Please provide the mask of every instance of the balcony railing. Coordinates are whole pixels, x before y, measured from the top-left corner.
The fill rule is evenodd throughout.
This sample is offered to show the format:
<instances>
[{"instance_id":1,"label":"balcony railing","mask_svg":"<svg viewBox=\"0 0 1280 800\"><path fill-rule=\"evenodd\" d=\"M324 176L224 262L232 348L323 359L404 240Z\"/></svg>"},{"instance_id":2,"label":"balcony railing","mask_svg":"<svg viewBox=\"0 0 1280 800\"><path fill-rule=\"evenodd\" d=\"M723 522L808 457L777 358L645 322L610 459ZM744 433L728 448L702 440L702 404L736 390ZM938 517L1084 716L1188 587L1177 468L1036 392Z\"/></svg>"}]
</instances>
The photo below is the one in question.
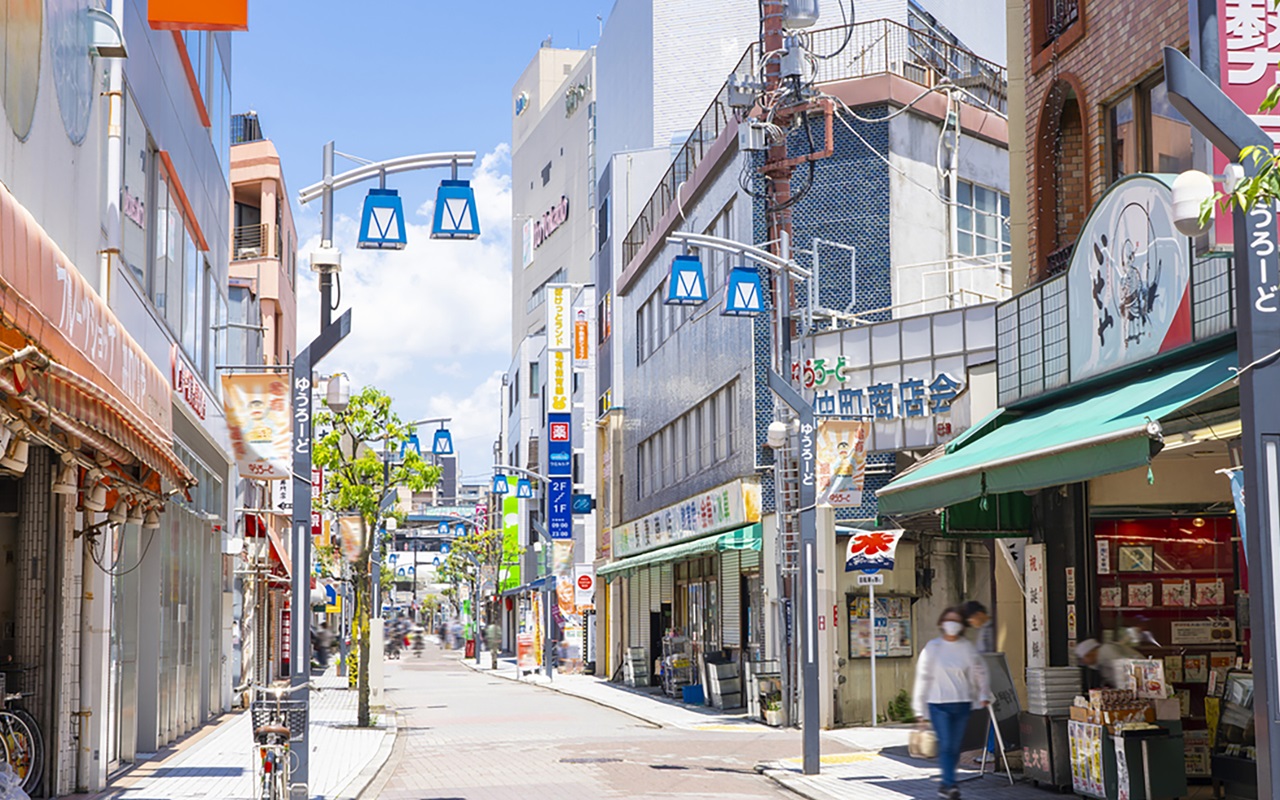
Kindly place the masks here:
<instances>
[{"instance_id":1,"label":"balcony railing","mask_svg":"<svg viewBox=\"0 0 1280 800\"><path fill-rule=\"evenodd\" d=\"M1041 46L1046 46L1057 39L1073 24L1079 19L1079 0L1041 0L1044 4L1045 12Z\"/></svg>"},{"instance_id":2,"label":"balcony railing","mask_svg":"<svg viewBox=\"0 0 1280 800\"><path fill-rule=\"evenodd\" d=\"M881 19L863 23L813 31L807 34L810 50L819 54L836 53L849 33L849 44L834 58L819 61L813 79L819 84L892 73L927 88L947 81L965 89L970 94L964 101L1005 112L1007 100L1007 77L1004 68L940 38L890 20ZM622 243L624 270L652 237L660 220L675 201L677 188L693 173L734 117L724 84L675 157ZM759 74L757 45L750 46L731 74L745 76Z\"/></svg>"},{"instance_id":3,"label":"balcony railing","mask_svg":"<svg viewBox=\"0 0 1280 800\"><path fill-rule=\"evenodd\" d=\"M270 245L270 226L267 222L253 225L240 226L233 229L233 244L232 261L238 261L272 257Z\"/></svg>"}]
</instances>

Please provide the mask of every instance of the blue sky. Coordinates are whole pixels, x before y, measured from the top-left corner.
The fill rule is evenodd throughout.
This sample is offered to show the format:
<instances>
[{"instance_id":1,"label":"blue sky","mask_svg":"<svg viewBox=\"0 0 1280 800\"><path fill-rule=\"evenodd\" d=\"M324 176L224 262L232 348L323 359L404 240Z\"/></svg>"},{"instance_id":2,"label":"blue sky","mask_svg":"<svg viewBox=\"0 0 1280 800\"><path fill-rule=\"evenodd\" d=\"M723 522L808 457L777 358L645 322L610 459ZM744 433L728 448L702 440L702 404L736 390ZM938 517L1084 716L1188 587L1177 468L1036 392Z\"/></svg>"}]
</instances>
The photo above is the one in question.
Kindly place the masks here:
<instances>
[{"instance_id":1,"label":"blue sky","mask_svg":"<svg viewBox=\"0 0 1280 800\"><path fill-rule=\"evenodd\" d=\"M233 35L233 110L258 112L264 133L279 149L297 221L300 244L299 344L317 334L318 302L313 275L305 267L319 234L318 203L298 207L297 190L320 179L322 146L332 138L338 150L376 161L416 153L475 150L479 160L473 179L481 212L482 238L476 242L429 241L430 209L444 170L393 176L387 185L400 191L410 223L408 247L397 254L355 250L355 227L367 186L349 188L335 195L336 240L344 255L342 308L353 308L353 334L322 363L320 372L346 371L355 387L372 383L390 392L405 419L450 416L464 475L485 478L498 428L498 391L510 354L510 195L509 184L510 98L512 86L548 34L556 47L590 47L598 40L598 15L607 16L613 0L451 3L428 0L368 0L358 3L318 0L308 3L255 0L250 3L250 31ZM355 165L338 159L338 172Z\"/></svg>"}]
</instances>

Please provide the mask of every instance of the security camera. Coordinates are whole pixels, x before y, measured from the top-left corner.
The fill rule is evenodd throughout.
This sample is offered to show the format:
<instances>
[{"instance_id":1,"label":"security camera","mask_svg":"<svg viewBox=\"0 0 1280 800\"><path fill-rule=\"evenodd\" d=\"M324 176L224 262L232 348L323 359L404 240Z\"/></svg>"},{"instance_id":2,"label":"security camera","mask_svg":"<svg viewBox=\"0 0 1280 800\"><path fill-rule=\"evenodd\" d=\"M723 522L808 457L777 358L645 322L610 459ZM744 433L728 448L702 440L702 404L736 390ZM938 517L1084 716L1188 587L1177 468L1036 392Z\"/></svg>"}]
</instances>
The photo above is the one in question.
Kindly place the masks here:
<instances>
[{"instance_id":1,"label":"security camera","mask_svg":"<svg viewBox=\"0 0 1280 800\"><path fill-rule=\"evenodd\" d=\"M1198 170L1190 170L1180 174L1172 183L1172 199L1174 223L1179 232L1189 237L1196 237L1206 232L1210 226L1201 224L1200 217L1203 204L1214 196L1214 186L1212 177Z\"/></svg>"}]
</instances>

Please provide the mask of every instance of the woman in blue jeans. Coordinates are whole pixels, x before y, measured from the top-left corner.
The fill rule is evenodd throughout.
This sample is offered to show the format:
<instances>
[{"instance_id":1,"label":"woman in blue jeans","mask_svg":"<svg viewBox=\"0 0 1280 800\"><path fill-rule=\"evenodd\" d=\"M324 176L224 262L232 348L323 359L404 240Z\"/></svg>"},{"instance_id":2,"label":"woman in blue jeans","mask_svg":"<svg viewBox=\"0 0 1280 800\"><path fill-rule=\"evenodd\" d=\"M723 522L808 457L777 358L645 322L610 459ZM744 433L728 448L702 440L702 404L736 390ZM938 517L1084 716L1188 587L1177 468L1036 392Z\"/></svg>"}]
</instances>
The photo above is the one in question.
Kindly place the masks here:
<instances>
[{"instance_id":1,"label":"woman in blue jeans","mask_svg":"<svg viewBox=\"0 0 1280 800\"><path fill-rule=\"evenodd\" d=\"M940 797L958 800L960 794L956 781L956 770L965 729L972 709L986 707L992 699L986 666L974 645L963 637L965 626L963 613L959 608L953 607L944 611L938 621L941 635L929 641L921 651L917 666L913 704L917 722L923 723L926 713L936 735L941 784L938 793Z\"/></svg>"}]
</instances>

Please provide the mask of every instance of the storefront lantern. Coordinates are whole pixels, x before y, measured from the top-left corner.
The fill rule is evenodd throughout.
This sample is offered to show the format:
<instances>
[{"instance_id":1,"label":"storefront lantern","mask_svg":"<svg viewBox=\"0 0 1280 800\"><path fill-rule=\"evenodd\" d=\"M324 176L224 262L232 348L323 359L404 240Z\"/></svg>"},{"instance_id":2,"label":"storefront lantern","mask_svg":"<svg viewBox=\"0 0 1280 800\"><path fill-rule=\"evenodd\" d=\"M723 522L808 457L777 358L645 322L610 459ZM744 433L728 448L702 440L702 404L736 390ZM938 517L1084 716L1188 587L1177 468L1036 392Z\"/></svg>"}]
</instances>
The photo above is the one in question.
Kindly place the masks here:
<instances>
[{"instance_id":1,"label":"storefront lantern","mask_svg":"<svg viewBox=\"0 0 1280 800\"><path fill-rule=\"evenodd\" d=\"M366 197L363 209L358 248L363 249L380 249L399 250L404 249L406 242L402 202L396 190L382 189L371 189Z\"/></svg>"},{"instance_id":2,"label":"storefront lantern","mask_svg":"<svg viewBox=\"0 0 1280 800\"><path fill-rule=\"evenodd\" d=\"M665 305L698 305L704 303L708 298L705 276L702 264L696 256L686 255L678 255L673 259L668 282L668 293Z\"/></svg>"},{"instance_id":3,"label":"storefront lantern","mask_svg":"<svg viewBox=\"0 0 1280 800\"><path fill-rule=\"evenodd\" d=\"M533 493L531 481L527 478L520 478L517 484L516 498L521 499L530 499L533 497Z\"/></svg>"},{"instance_id":4,"label":"storefront lantern","mask_svg":"<svg viewBox=\"0 0 1280 800\"><path fill-rule=\"evenodd\" d=\"M442 428L434 432L432 447L432 454L436 456L445 456L454 454L453 444L451 434L447 429Z\"/></svg>"},{"instance_id":5,"label":"storefront lantern","mask_svg":"<svg viewBox=\"0 0 1280 800\"><path fill-rule=\"evenodd\" d=\"M744 267L734 267L729 275L722 316L755 316L763 311L762 287L759 275L755 268Z\"/></svg>"},{"instance_id":6,"label":"storefront lantern","mask_svg":"<svg viewBox=\"0 0 1280 800\"><path fill-rule=\"evenodd\" d=\"M433 221L432 238L455 239L476 239L480 234L474 192L467 180L444 180L438 188Z\"/></svg>"},{"instance_id":7,"label":"storefront lantern","mask_svg":"<svg viewBox=\"0 0 1280 800\"><path fill-rule=\"evenodd\" d=\"M416 432L410 434L401 446L400 457L403 462L407 451L411 450L421 458L420 442Z\"/></svg>"},{"instance_id":8,"label":"storefront lantern","mask_svg":"<svg viewBox=\"0 0 1280 800\"><path fill-rule=\"evenodd\" d=\"M507 479L505 475L498 474L494 476L492 487L493 494L500 495L508 494L509 488Z\"/></svg>"}]
</instances>

